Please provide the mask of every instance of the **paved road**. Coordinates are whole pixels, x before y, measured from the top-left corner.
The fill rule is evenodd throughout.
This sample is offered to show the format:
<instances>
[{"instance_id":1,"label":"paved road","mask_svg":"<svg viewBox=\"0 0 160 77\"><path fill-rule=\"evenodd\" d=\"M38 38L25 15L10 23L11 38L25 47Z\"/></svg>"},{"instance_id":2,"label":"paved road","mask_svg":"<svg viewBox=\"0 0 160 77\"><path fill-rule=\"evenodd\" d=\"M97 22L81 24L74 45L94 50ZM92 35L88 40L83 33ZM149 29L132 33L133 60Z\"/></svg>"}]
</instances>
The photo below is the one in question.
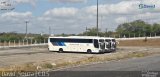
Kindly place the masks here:
<instances>
[{"instance_id":1,"label":"paved road","mask_svg":"<svg viewBox=\"0 0 160 77\"><path fill-rule=\"evenodd\" d=\"M145 71L160 71L160 55L152 55L154 56L150 56L142 58L137 58L129 59L118 61L113 61L101 63L94 64L82 66L69 68L58 70L60 71L62 72L58 72L56 71L53 75L53 72L50 74L57 77L160 77L160 72L149 72L149 73ZM150 74L153 76L146 76ZM68 72L71 71L73 72Z\"/></svg>"}]
</instances>

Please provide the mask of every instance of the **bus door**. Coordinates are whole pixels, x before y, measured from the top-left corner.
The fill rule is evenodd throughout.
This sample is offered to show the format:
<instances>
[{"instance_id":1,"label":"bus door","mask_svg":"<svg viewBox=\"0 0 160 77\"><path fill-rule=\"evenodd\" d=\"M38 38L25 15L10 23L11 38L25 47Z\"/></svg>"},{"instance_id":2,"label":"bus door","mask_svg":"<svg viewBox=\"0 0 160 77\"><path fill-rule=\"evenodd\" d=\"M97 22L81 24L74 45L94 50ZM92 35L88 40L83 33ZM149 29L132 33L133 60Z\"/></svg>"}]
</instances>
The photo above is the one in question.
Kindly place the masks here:
<instances>
[{"instance_id":1,"label":"bus door","mask_svg":"<svg viewBox=\"0 0 160 77\"><path fill-rule=\"evenodd\" d=\"M105 44L104 39L99 39L99 49L100 49L104 50L105 48Z\"/></svg>"},{"instance_id":2,"label":"bus door","mask_svg":"<svg viewBox=\"0 0 160 77\"><path fill-rule=\"evenodd\" d=\"M99 44L97 39L94 39L94 46L95 48L99 48Z\"/></svg>"}]
</instances>

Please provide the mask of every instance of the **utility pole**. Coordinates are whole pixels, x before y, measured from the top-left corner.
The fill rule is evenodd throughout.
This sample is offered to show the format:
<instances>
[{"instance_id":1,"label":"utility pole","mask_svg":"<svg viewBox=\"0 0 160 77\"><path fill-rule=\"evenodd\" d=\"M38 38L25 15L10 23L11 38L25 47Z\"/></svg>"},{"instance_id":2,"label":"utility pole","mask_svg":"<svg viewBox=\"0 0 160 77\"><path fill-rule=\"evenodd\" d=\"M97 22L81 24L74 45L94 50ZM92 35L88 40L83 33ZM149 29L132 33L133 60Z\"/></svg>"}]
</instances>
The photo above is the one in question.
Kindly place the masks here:
<instances>
[{"instance_id":1,"label":"utility pole","mask_svg":"<svg viewBox=\"0 0 160 77\"><path fill-rule=\"evenodd\" d=\"M26 29L25 38L27 38L28 30L28 25L29 21L24 22L26 23Z\"/></svg>"},{"instance_id":2,"label":"utility pole","mask_svg":"<svg viewBox=\"0 0 160 77\"><path fill-rule=\"evenodd\" d=\"M88 27L86 27L86 33L88 31Z\"/></svg>"},{"instance_id":3,"label":"utility pole","mask_svg":"<svg viewBox=\"0 0 160 77\"><path fill-rule=\"evenodd\" d=\"M98 23L99 17L98 19L99 16L99 12L98 14L99 9L98 5L99 6L98 0L97 1L97 36L99 36L99 29L98 31L99 27L99 21Z\"/></svg>"},{"instance_id":4,"label":"utility pole","mask_svg":"<svg viewBox=\"0 0 160 77\"><path fill-rule=\"evenodd\" d=\"M88 36L88 32L89 28L87 26L86 28L86 32L87 34L86 35Z\"/></svg>"},{"instance_id":5,"label":"utility pole","mask_svg":"<svg viewBox=\"0 0 160 77\"><path fill-rule=\"evenodd\" d=\"M49 37L51 34L51 27L49 25Z\"/></svg>"}]
</instances>

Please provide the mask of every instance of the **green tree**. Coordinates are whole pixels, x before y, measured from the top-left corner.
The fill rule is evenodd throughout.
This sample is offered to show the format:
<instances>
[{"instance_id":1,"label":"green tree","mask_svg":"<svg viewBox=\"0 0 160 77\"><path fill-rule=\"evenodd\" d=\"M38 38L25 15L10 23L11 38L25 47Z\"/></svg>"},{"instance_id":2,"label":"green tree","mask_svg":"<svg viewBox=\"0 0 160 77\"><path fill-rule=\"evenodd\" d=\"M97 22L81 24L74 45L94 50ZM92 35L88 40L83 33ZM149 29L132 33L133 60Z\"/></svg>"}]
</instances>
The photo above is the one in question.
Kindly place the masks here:
<instances>
[{"instance_id":1,"label":"green tree","mask_svg":"<svg viewBox=\"0 0 160 77\"><path fill-rule=\"evenodd\" d=\"M97 34L97 29L95 28L92 28L88 29L85 33L84 31L83 35L88 36L96 36Z\"/></svg>"},{"instance_id":2,"label":"green tree","mask_svg":"<svg viewBox=\"0 0 160 77\"><path fill-rule=\"evenodd\" d=\"M160 24L155 23L154 25L153 23L152 32L153 33L157 33L155 34L160 35Z\"/></svg>"},{"instance_id":3,"label":"green tree","mask_svg":"<svg viewBox=\"0 0 160 77\"><path fill-rule=\"evenodd\" d=\"M152 29L152 25L145 22L141 20L137 20L129 23L124 23L119 25L116 30L119 34L124 35L127 37L131 36L132 38L135 34L135 36L139 36L139 34L146 34L146 36L147 36L151 35L149 34L153 32Z\"/></svg>"},{"instance_id":4,"label":"green tree","mask_svg":"<svg viewBox=\"0 0 160 77\"><path fill-rule=\"evenodd\" d=\"M84 33L80 35L89 36L97 36L97 28L89 28L86 32L82 32ZM99 34L98 32L99 36L104 36L104 33L100 31L100 28L99 30Z\"/></svg>"},{"instance_id":5,"label":"green tree","mask_svg":"<svg viewBox=\"0 0 160 77\"><path fill-rule=\"evenodd\" d=\"M14 41L14 39L17 43L18 40L22 40L24 36L20 34L12 32L8 33L1 33L0 35L0 39L2 42L5 41Z\"/></svg>"},{"instance_id":6,"label":"green tree","mask_svg":"<svg viewBox=\"0 0 160 77\"><path fill-rule=\"evenodd\" d=\"M43 43L45 39L46 42L47 40L48 39L43 36L39 36L41 35L34 37L34 41L35 40L39 43Z\"/></svg>"}]
</instances>

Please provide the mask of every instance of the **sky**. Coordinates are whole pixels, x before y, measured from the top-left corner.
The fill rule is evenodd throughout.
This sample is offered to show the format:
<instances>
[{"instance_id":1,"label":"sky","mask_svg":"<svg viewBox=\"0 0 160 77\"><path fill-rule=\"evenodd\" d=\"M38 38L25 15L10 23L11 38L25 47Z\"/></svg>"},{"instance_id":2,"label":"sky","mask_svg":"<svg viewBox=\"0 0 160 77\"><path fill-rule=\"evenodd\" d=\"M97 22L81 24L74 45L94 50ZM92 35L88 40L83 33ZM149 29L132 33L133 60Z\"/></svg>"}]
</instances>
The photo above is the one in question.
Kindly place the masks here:
<instances>
[{"instance_id":1,"label":"sky","mask_svg":"<svg viewBox=\"0 0 160 77\"><path fill-rule=\"evenodd\" d=\"M51 27L51 33L54 34L59 34L63 33L68 34L76 34L81 33L85 31L87 26L89 28L96 27L96 8L97 0L0 0L0 32L12 32L25 33L26 23L24 22L28 21L28 33L45 33L45 34L49 33L49 27ZM160 0L98 0L99 2L99 27L101 31L105 31L106 29L109 31L114 31L117 27L120 24L140 19L152 24L153 23L160 23ZM153 6L151 7L146 7L140 8L140 4L141 4L149 6Z\"/></svg>"}]
</instances>

